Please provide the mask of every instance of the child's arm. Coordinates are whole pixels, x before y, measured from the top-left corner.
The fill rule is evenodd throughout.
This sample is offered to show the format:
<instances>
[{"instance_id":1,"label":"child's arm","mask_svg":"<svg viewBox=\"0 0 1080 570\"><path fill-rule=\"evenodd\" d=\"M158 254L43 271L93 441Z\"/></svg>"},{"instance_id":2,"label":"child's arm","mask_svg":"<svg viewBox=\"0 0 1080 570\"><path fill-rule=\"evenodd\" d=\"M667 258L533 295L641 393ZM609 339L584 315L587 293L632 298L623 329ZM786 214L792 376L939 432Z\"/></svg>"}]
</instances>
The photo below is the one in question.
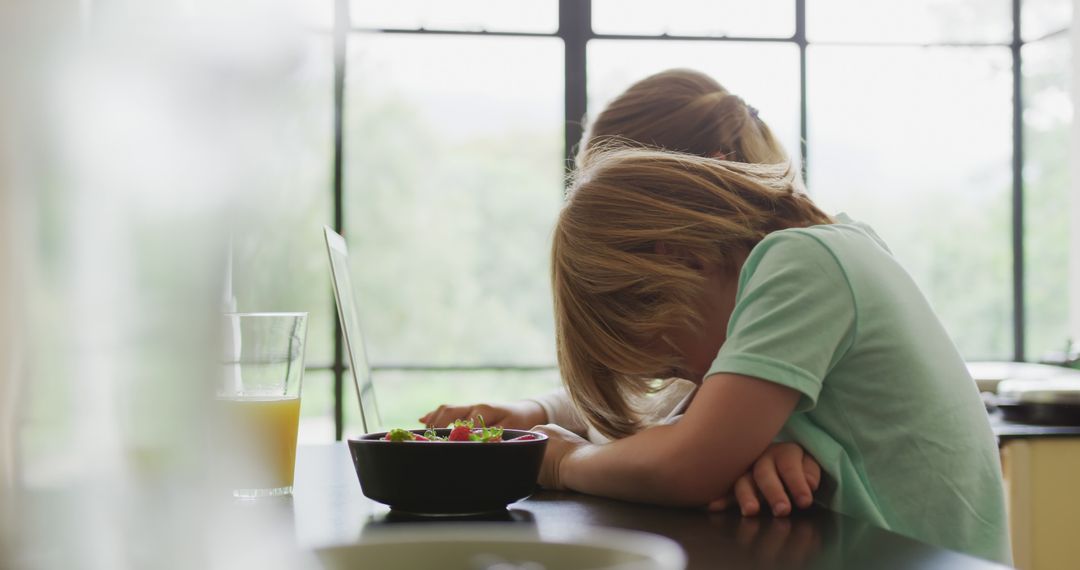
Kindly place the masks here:
<instances>
[{"instance_id":1,"label":"child's arm","mask_svg":"<svg viewBox=\"0 0 1080 570\"><path fill-rule=\"evenodd\" d=\"M423 425L440 427L445 426L458 419L472 419L478 416L482 416L486 425L499 426L510 429L528 429L539 423L547 423L551 421L544 409L539 403L531 400L524 400L500 404L479 404L456 406L442 405L418 419Z\"/></svg>"},{"instance_id":2,"label":"child's arm","mask_svg":"<svg viewBox=\"0 0 1080 570\"><path fill-rule=\"evenodd\" d=\"M539 482L548 488L567 489L627 500L660 504L694 506L706 505L731 493L735 482L766 449L796 406L800 395L797 391L774 383L742 375L722 373L706 378L683 418L677 424L657 426L606 445L592 445L564 430L540 426L550 437Z\"/></svg>"},{"instance_id":3,"label":"child's arm","mask_svg":"<svg viewBox=\"0 0 1080 570\"><path fill-rule=\"evenodd\" d=\"M795 442L772 443L755 462L753 467L736 480L732 494L709 503L709 510L722 511L737 505L744 516L753 516L761 513L760 496L776 516L784 516L791 511L791 502L800 508L807 508L813 504L813 494L819 487L821 480L821 467L814 458Z\"/></svg>"},{"instance_id":4,"label":"child's arm","mask_svg":"<svg viewBox=\"0 0 1080 570\"><path fill-rule=\"evenodd\" d=\"M578 435L585 436L588 431L588 425L573 404L565 389L561 388L547 394L514 402L499 404L479 404L456 406L441 405L418 420L425 425L444 426L458 419L467 420L482 414L486 424L499 426L510 429L528 429L536 425L548 423L556 424Z\"/></svg>"}]
</instances>

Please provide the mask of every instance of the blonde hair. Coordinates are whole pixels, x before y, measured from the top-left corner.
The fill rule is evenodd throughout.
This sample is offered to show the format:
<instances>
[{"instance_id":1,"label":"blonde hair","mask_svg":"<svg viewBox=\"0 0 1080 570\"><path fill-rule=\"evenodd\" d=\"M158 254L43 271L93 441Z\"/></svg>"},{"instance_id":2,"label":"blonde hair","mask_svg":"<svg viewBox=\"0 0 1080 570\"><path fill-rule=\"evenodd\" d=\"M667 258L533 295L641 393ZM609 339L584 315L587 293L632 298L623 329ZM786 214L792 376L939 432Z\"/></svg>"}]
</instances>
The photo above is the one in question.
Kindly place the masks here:
<instances>
[{"instance_id":1,"label":"blonde hair","mask_svg":"<svg viewBox=\"0 0 1080 570\"><path fill-rule=\"evenodd\" d=\"M598 149L574 176L552 240L552 272L558 359L563 379L576 406L599 431L612 438L625 437L644 427L632 400L659 389L654 381L683 366L666 334L681 327L702 328L697 309L703 297L705 277L694 266L737 271L737 257L749 251L768 234L781 229L831 223L831 219L798 191L791 170L782 165L740 163L642 148L621 147Z\"/></svg>"},{"instance_id":2,"label":"blonde hair","mask_svg":"<svg viewBox=\"0 0 1080 570\"><path fill-rule=\"evenodd\" d=\"M597 150L609 147L613 141L624 140L668 150L747 163L790 164L789 156L766 123L758 117L757 111L745 103L743 99L731 93L708 75L689 69L671 69L650 76L637 82L616 98L592 121L580 145L576 160L579 167L585 164ZM792 171L791 176L800 189L804 187L800 175Z\"/></svg>"}]
</instances>

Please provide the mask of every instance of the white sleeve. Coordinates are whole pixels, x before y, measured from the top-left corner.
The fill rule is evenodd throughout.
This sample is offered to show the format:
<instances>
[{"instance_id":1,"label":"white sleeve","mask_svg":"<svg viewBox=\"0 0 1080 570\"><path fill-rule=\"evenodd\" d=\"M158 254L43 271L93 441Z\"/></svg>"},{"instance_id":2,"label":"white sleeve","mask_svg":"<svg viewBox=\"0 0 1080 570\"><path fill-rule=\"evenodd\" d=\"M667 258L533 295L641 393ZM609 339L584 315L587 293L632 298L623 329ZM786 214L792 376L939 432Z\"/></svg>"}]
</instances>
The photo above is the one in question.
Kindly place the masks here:
<instances>
[{"instance_id":1,"label":"white sleeve","mask_svg":"<svg viewBox=\"0 0 1080 570\"><path fill-rule=\"evenodd\" d=\"M682 417L696 393L697 385L687 380L675 378L668 378L670 384L663 390L651 398L651 404L645 409L645 420L652 425L668 425L676 423Z\"/></svg>"},{"instance_id":2,"label":"white sleeve","mask_svg":"<svg viewBox=\"0 0 1080 570\"><path fill-rule=\"evenodd\" d=\"M545 395L527 399L540 405L544 410L548 419L548 423L553 423L579 435L586 436L588 429L588 424L578 411L564 388L560 388Z\"/></svg>"},{"instance_id":3,"label":"white sleeve","mask_svg":"<svg viewBox=\"0 0 1080 570\"><path fill-rule=\"evenodd\" d=\"M544 410L548 418L548 422L556 424L577 434L596 444L607 443L611 440L590 425L578 411L564 388L560 388L545 395L527 399L539 404ZM658 425L675 423L681 417L696 391L696 385L689 381L671 378L671 383L666 389L647 399L648 403L644 406L644 419L647 424Z\"/></svg>"}]
</instances>

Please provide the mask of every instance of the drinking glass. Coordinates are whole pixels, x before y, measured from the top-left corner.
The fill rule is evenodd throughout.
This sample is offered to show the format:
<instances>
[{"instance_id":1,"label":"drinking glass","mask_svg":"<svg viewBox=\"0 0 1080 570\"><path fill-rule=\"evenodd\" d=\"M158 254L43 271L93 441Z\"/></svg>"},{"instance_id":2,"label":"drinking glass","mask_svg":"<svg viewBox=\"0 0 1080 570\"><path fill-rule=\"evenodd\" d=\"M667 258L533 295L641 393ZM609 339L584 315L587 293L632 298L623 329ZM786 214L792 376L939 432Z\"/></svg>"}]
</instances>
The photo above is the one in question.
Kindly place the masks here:
<instances>
[{"instance_id":1,"label":"drinking glass","mask_svg":"<svg viewBox=\"0 0 1080 570\"><path fill-rule=\"evenodd\" d=\"M221 376L215 400L212 440L213 457L217 482L239 499L291 494L293 482L308 313L228 313L223 318L224 349Z\"/></svg>"}]
</instances>

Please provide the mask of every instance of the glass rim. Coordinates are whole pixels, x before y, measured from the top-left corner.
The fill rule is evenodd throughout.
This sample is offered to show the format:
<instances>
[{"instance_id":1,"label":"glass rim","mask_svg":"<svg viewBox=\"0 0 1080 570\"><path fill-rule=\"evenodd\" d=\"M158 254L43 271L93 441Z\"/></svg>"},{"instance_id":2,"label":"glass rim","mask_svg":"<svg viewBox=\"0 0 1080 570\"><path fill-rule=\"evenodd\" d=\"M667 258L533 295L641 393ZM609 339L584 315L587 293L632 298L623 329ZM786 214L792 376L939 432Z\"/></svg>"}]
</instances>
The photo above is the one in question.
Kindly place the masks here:
<instances>
[{"instance_id":1,"label":"glass rim","mask_svg":"<svg viewBox=\"0 0 1080 570\"><path fill-rule=\"evenodd\" d=\"M298 317L302 316L305 317L309 316L309 312L303 311L298 311L296 312L228 312L222 313L222 316L249 317Z\"/></svg>"}]
</instances>

